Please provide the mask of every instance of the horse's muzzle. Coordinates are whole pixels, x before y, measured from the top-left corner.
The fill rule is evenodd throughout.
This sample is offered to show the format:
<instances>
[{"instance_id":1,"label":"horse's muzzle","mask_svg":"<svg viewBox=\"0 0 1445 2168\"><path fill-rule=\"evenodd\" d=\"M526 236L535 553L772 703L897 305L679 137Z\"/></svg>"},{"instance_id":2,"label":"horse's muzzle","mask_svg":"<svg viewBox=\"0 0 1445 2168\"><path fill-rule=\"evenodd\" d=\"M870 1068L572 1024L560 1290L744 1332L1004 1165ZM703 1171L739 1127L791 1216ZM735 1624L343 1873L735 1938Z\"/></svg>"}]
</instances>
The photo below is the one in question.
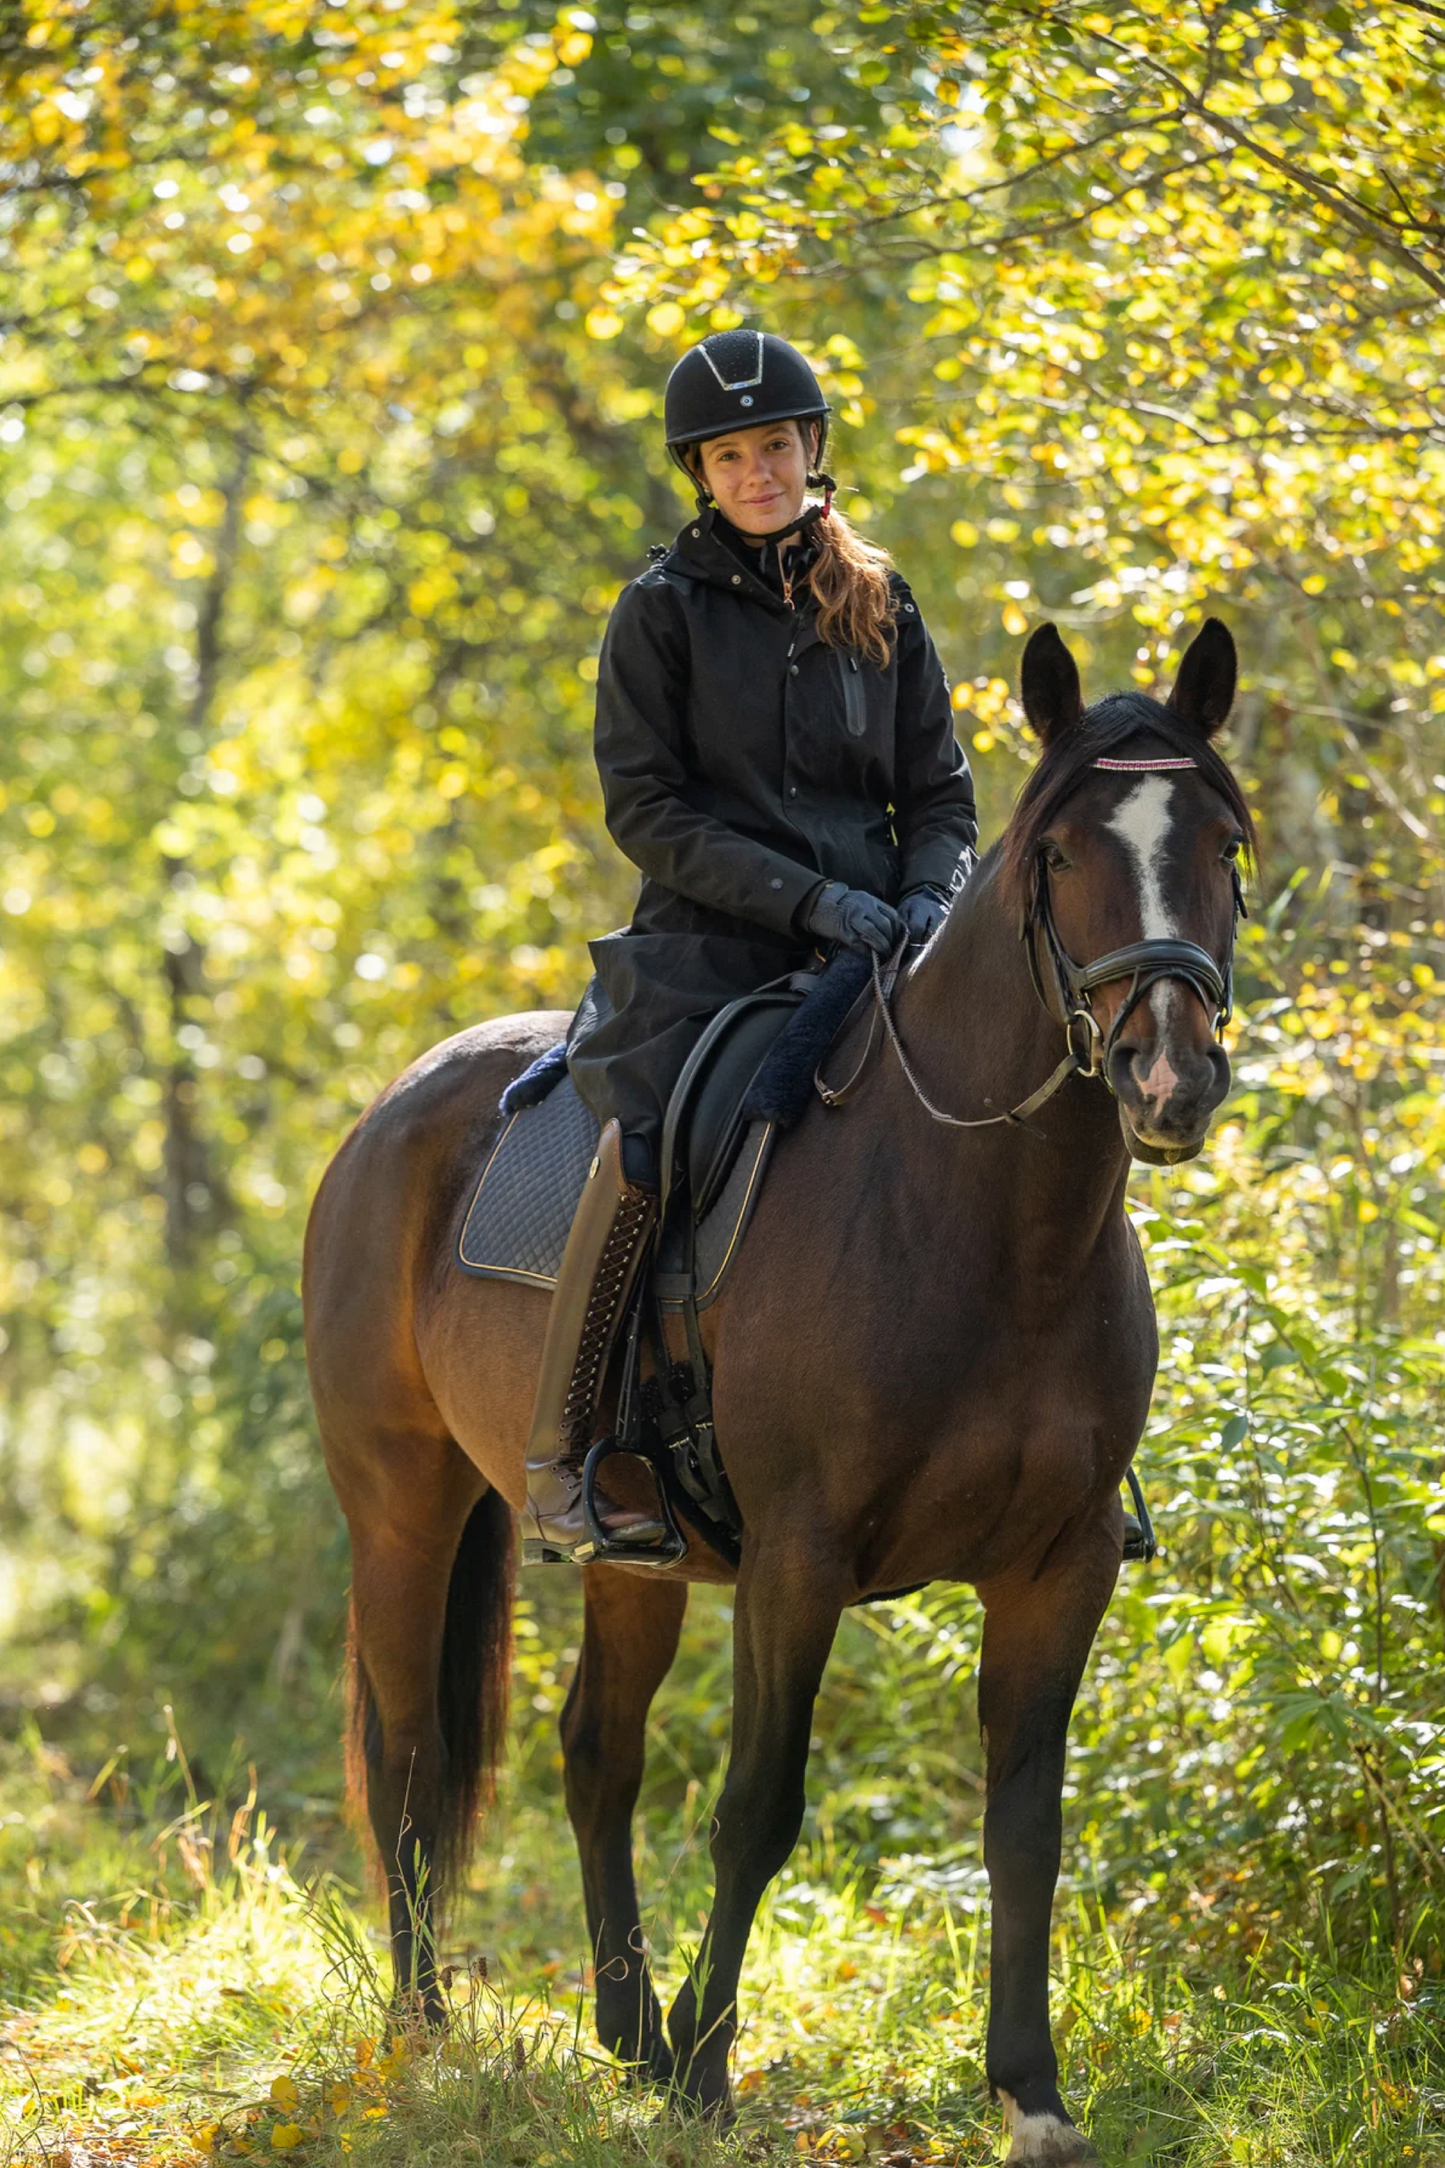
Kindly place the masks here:
<instances>
[{"instance_id":1,"label":"horse's muzzle","mask_svg":"<svg viewBox=\"0 0 1445 2168\"><path fill-rule=\"evenodd\" d=\"M1201 1046L1172 1046L1163 1040L1146 1047L1118 1044L1109 1058L1108 1077L1118 1102L1123 1136L1132 1156L1148 1164L1172 1164L1195 1157L1203 1147L1213 1115L1229 1091L1230 1067L1224 1048L1212 1040Z\"/></svg>"}]
</instances>

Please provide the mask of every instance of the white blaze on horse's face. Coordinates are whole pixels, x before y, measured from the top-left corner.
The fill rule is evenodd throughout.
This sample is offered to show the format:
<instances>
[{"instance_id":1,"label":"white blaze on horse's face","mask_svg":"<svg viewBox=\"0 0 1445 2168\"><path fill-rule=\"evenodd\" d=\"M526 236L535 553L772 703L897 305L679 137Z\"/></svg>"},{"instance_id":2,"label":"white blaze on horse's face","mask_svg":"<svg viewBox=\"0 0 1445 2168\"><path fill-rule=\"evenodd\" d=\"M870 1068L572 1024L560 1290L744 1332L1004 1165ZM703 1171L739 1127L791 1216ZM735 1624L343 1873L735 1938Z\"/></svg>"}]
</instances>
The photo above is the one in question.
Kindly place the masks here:
<instances>
[{"instance_id":1,"label":"white blaze on horse's face","mask_svg":"<svg viewBox=\"0 0 1445 2168\"><path fill-rule=\"evenodd\" d=\"M1177 938L1178 929L1163 893L1162 877L1171 822L1170 808L1174 784L1158 774L1143 777L1112 814L1106 825L1121 838L1133 859L1138 880L1142 939Z\"/></svg>"},{"instance_id":2,"label":"white blaze on horse's face","mask_svg":"<svg viewBox=\"0 0 1445 2168\"><path fill-rule=\"evenodd\" d=\"M1175 784L1164 776L1153 774L1143 777L1113 813L1106 825L1120 838L1133 861L1137 880L1142 940L1179 938L1180 929L1164 893L1163 879L1172 822L1171 805ZM1147 1078L1140 1085L1145 1098L1163 1106L1179 1081L1165 1051L1171 1005L1181 990L1176 981L1164 979L1151 988L1148 998L1158 1026L1158 1053Z\"/></svg>"}]
</instances>

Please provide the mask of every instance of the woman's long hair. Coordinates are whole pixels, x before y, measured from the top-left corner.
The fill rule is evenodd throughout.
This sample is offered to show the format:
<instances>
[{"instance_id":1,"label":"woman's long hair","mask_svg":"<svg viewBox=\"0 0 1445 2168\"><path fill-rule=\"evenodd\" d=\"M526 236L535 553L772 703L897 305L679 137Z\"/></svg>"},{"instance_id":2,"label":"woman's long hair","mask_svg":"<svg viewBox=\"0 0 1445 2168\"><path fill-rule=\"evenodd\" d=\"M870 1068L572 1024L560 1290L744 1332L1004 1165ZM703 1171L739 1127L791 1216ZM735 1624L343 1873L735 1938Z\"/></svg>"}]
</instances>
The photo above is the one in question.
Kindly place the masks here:
<instances>
[{"instance_id":1,"label":"woman's long hair","mask_svg":"<svg viewBox=\"0 0 1445 2168\"><path fill-rule=\"evenodd\" d=\"M857 651L882 668L886 666L890 653L889 632L895 619L895 604L888 577L891 559L885 550L863 539L834 507L809 530L818 552L808 577L818 602L818 633L823 642Z\"/></svg>"},{"instance_id":2,"label":"woman's long hair","mask_svg":"<svg viewBox=\"0 0 1445 2168\"><path fill-rule=\"evenodd\" d=\"M818 604L817 630L823 642L845 649L853 649L883 669L891 655L889 636L897 612L888 576L892 560L887 551L863 539L835 506L830 506L826 515L814 521L807 532L817 552L808 577ZM701 445L691 449L688 465L701 486L706 489ZM810 456L816 456L816 434Z\"/></svg>"}]
</instances>

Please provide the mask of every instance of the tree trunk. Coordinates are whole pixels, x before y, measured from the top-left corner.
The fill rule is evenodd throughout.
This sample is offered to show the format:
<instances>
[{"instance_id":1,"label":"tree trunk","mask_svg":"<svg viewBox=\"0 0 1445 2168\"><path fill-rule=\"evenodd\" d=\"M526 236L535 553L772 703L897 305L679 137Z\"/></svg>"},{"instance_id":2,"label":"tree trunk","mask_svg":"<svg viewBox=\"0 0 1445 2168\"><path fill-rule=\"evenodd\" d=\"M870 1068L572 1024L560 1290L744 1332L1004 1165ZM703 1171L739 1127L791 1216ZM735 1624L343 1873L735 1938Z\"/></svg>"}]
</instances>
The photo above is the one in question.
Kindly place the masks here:
<instances>
[{"instance_id":1,"label":"tree trunk","mask_svg":"<svg viewBox=\"0 0 1445 2168\"><path fill-rule=\"evenodd\" d=\"M164 1082L164 1188L167 1255L173 1271L183 1274L194 1266L201 1235L214 1229L228 1202L224 1181L212 1167L210 1151L198 1119L200 1075L180 1035L204 993L204 950L187 932L163 952L162 969L168 995L171 1053ZM196 678L187 718L187 730L203 740L208 732L220 672L224 614L235 562L242 502L250 460L250 447L242 441L226 487L223 518L216 540L214 567L207 580L196 627ZM167 858L165 867L172 890L177 890L187 869L183 858Z\"/></svg>"}]
</instances>

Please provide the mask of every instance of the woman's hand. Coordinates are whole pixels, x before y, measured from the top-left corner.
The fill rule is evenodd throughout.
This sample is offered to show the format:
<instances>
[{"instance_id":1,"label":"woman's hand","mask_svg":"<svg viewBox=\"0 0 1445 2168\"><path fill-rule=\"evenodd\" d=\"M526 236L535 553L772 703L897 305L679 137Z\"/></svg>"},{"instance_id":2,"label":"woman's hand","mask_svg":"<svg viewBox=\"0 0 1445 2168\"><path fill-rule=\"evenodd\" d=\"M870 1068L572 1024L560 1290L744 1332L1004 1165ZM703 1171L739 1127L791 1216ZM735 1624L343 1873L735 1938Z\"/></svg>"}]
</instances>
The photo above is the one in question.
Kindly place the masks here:
<instances>
[{"instance_id":1,"label":"woman's hand","mask_svg":"<svg viewBox=\"0 0 1445 2168\"><path fill-rule=\"evenodd\" d=\"M804 904L803 929L821 941L837 943L856 950L890 956L904 935L904 921L893 907L867 891L849 889L837 882L822 884Z\"/></svg>"},{"instance_id":2,"label":"woman's hand","mask_svg":"<svg viewBox=\"0 0 1445 2168\"><path fill-rule=\"evenodd\" d=\"M901 900L899 914L908 933L910 946L921 946L931 938L948 914L948 899L935 889L925 886L909 891Z\"/></svg>"}]
</instances>

